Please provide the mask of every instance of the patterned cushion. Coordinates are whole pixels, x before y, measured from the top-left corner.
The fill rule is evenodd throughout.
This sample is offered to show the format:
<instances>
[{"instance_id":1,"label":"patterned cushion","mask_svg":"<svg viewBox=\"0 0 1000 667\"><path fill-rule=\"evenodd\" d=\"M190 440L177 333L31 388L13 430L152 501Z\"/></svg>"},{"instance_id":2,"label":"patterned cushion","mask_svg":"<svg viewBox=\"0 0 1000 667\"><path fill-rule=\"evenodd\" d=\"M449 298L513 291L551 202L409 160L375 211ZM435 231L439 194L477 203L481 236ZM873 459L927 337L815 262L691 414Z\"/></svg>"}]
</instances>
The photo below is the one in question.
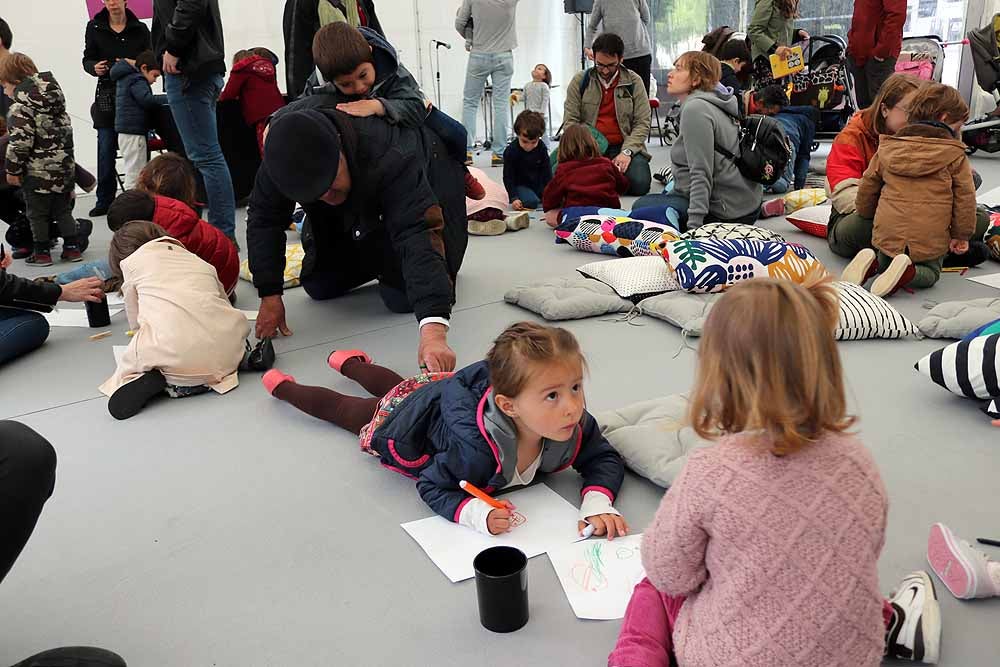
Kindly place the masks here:
<instances>
[{"instance_id":1,"label":"patterned cushion","mask_svg":"<svg viewBox=\"0 0 1000 667\"><path fill-rule=\"evenodd\" d=\"M912 335L919 336L918 329L885 300L870 293L862 287L852 283L836 282L840 297L840 311L838 325L835 336L837 340L860 340L876 338L897 339Z\"/></svg>"},{"instance_id":2,"label":"patterned cushion","mask_svg":"<svg viewBox=\"0 0 1000 667\"><path fill-rule=\"evenodd\" d=\"M663 258L674 272L680 288L686 291L704 293L721 291L733 284L758 277L784 278L798 283L802 281L813 265L820 263L809 249L800 245L780 242L738 239L732 240L705 239L701 240L682 240L667 244L663 251Z\"/></svg>"},{"instance_id":3,"label":"patterned cushion","mask_svg":"<svg viewBox=\"0 0 1000 667\"><path fill-rule=\"evenodd\" d=\"M620 217L596 215L588 215L577 218L567 219L555 229L556 243L567 243L579 250L586 252L601 253L621 257L651 256L659 254L659 247L662 243L678 240L679 232L673 227L627 217Z\"/></svg>"},{"instance_id":4,"label":"patterned cushion","mask_svg":"<svg viewBox=\"0 0 1000 667\"><path fill-rule=\"evenodd\" d=\"M829 205L820 205L802 209L788 215L786 218L788 222L802 231L808 234L822 238L827 238L828 226L832 207Z\"/></svg>"},{"instance_id":5,"label":"patterned cushion","mask_svg":"<svg viewBox=\"0 0 1000 667\"><path fill-rule=\"evenodd\" d=\"M1000 340L1000 333L956 342L925 356L914 365L916 369L929 377L937 384L956 394L970 398L989 399L1000 396L1000 360L997 356L997 347Z\"/></svg>"},{"instance_id":6,"label":"patterned cushion","mask_svg":"<svg viewBox=\"0 0 1000 667\"><path fill-rule=\"evenodd\" d=\"M1000 333L1000 318L977 328L964 337L963 340L969 340L973 338Z\"/></svg>"},{"instance_id":7,"label":"patterned cushion","mask_svg":"<svg viewBox=\"0 0 1000 667\"><path fill-rule=\"evenodd\" d=\"M982 407L983 412L993 419L1000 419L1000 399L994 398L985 403Z\"/></svg>"},{"instance_id":8,"label":"patterned cushion","mask_svg":"<svg viewBox=\"0 0 1000 667\"><path fill-rule=\"evenodd\" d=\"M659 257L634 257L614 260L597 261L581 266L576 270L584 276L597 280L611 287L620 297L637 301L651 295L677 290L678 285L671 272Z\"/></svg>"},{"instance_id":9,"label":"patterned cushion","mask_svg":"<svg viewBox=\"0 0 1000 667\"><path fill-rule=\"evenodd\" d=\"M756 226L732 223L710 223L684 233L681 238L688 239L719 239L723 240L744 239L759 241L768 241L785 242L784 238L771 230Z\"/></svg>"},{"instance_id":10,"label":"patterned cushion","mask_svg":"<svg viewBox=\"0 0 1000 667\"><path fill-rule=\"evenodd\" d=\"M787 193L783 197L785 205L785 214L791 213L807 207L813 207L824 203L828 199L824 188L806 188Z\"/></svg>"},{"instance_id":11,"label":"patterned cushion","mask_svg":"<svg viewBox=\"0 0 1000 667\"><path fill-rule=\"evenodd\" d=\"M985 233L983 239L987 244L990 250L991 255L994 260L1000 261L1000 213L991 212L990 217L990 224Z\"/></svg>"},{"instance_id":12,"label":"patterned cushion","mask_svg":"<svg viewBox=\"0 0 1000 667\"><path fill-rule=\"evenodd\" d=\"M286 246L286 256L283 287L286 289L296 287L300 284L300 276L304 255L304 251L301 243L294 243ZM252 282L253 278L249 268L249 259L243 259L240 265L240 277L247 281Z\"/></svg>"}]
</instances>

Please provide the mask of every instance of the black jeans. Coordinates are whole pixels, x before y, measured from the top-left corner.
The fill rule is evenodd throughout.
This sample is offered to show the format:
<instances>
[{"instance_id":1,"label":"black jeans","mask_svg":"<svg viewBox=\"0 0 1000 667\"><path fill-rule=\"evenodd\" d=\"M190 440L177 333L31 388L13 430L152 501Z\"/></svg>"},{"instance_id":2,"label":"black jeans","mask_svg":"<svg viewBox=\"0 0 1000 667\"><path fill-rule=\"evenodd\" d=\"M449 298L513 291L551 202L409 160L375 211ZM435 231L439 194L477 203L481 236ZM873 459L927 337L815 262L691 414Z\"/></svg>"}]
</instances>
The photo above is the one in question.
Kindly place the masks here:
<instances>
[{"instance_id":1,"label":"black jeans","mask_svg":"<svg viewBox=\"0 0 1000 667\"><path fill-rule=\"evenodd\" d=\"M637 74L642 80L647 96L649 93L651 72L652 54L623 60L623 66Z\"/></svg>"},{"instance_id":2,"label":"black jeans","mask_svg":"<svg viewBox=\"0 0 1000 667\"><path fill-rule=\"evenodd\" d=\"M76 222L72 214L74 201L72 197L72 192L47 194L36 193L25 190L26 214L31 224L32 237L37 249L42 248L47 252L50 238L50 223L56 223L64 240L72 244L76 244Z\"/></svg>"},{"instance_id":3,"label":"black jeans","mask_svg":"<svg viewBox=\"0 0 1000 667\"><path fill-rule=\"evenodd\" d=\"M5 578L32 533L43 506L52 493L55 481L56 452L41 435L19 422L0 420L0 583Z\"/></svg>"},{"instance_id":4,"label":"black jeans","mask_svg":"<svg viewBox=\"0 0 1000 667\"><path fill-rule=\"evenodd\" d=\"M848 61L849 69L855 81L855 90L859 109L864 109L871 105L883 83L895 70L896 58L888 58L880 62L873 58L869 59L859 68L849 56Z\"/></svg>"}]
</instances>

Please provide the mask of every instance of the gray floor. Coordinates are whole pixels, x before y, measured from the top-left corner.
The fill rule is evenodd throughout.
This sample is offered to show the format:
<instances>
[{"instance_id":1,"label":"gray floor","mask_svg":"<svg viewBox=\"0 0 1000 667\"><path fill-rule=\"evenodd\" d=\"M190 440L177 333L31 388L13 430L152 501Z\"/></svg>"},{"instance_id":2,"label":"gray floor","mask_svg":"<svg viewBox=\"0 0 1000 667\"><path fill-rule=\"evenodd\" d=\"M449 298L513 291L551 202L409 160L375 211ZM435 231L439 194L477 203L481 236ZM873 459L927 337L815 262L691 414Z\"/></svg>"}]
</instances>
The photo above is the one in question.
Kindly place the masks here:
<instances>
[{"instance_id":1,"label":"gray floor","mask_svg":"<svg viewBox=\"0 0 1000 667\"><path fill-rule=\"evenodd\" d=\"M232 394L158 403L128 422L114 422L96 388L113 371L112 344L127 344L121 315L112 338L92 343L85 329L55 329L44 349L4 367L0 376L0 417L21 419L52 440L59 454L58 484L22 557L0 589L0 665L55 645L90 644L116 649L133 665L439 665L502 664L603 665L620 623L576 621L546 557L529 562L531 622L514 636L493 635L479 627L473 582L451 585L397 524L430 514L409 482L358 453L356 439L268 397L252 374ZM961 536L1000 536L997 487L1000 476L1000 430L991 428L974 403L956 398L916 373L911 365L941 341L843 342L841 348L864 440L874 452L891 495L890 522L880 570L884 590L911 569L925 568L924 549L929 524L944 520ZM595 258L552 243L552 232L536 221L529 230L494 238L472 238L462 273L451 341L462 365L479 359L502 327L529 314L502 302L504 290L518 282L568 273ZM386 312L369 287L333 303L311 303L299 288L285 297L294 337L278 341L278 366L303 381L355 392L360 389L325 367L330 348L361 346L382 363L403 372L416 371L414 320ZM567 324L590 353L589 404L595 411L689 388L696 355L685 349L677 329L647 318L638 326L595 320ZM958 602L939 585L944 627L941 666L962 667L998 664L1000 600ZM893 297L893 303L910 318L920 318L927 302L998 295L996 291L951 274L930 292ZM650 521L663 491L630 473L617 505L638 531ZM835 273L844 265L819 241L776 219L762 223L811 246ZM976 158L986 190L1000 186L1000 161ZM546 482L575 503L580 482L568 471ZM108 231L97 230L90 256L107 250ZM240 283L240 307L253 308L256 301L246 283ZM666 163L666 150L655 147L654 167ZM27 276L40 274L17 262L13 270ZM94 200L84 197L76 212L83 215ZM993 262L980 272L1000 271Z\"/></svg>"}]
</instances>

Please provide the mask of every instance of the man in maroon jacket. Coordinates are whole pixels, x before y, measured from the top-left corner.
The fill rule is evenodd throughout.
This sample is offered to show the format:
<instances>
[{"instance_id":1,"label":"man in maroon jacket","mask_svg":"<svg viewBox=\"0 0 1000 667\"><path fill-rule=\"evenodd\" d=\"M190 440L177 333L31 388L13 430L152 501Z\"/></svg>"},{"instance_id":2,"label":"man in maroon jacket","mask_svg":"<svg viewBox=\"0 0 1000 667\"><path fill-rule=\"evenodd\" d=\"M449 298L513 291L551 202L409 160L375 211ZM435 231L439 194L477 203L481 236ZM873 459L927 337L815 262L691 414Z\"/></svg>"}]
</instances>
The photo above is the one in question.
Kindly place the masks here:
<instances>
[{"instance_id":1,"label":"man in maroon jacket","mask_svg":"<svg viewBox=\"0 0 1000 667\"><path fill-rule=\"evenodd\" d=\"M848 36L848 61L856 86L856 94L859 108L866 108L871 104L885 80L894 72L896 61L902 46L903 26L906 20L907 0L855 0L851 27Z\"/></svg>"}]
</instances>

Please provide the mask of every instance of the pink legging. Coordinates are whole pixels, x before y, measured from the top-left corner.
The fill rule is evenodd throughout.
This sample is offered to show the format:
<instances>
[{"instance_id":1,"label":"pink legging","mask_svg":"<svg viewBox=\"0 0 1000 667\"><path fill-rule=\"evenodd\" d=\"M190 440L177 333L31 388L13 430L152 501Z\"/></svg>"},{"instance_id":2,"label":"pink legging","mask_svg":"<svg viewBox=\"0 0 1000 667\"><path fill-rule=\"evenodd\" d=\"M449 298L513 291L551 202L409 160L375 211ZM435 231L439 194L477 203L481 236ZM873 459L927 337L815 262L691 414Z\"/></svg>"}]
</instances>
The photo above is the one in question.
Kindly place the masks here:
<instances>
[{"instance_id":1,"label":"pink legging","mask_svg":"<svg viewBox=\"0 0 1000 667\"><path fill-rule=\"evenodd\" d=\"M672 632L686 598L666 595L657 590L648 579L644 578L635 588L626 611L617 643L608 660L609 667L669 667L673 655ZM888 626L894 613L888 601L883 601L883 621Z\"/></svg>"}]
</instances>

